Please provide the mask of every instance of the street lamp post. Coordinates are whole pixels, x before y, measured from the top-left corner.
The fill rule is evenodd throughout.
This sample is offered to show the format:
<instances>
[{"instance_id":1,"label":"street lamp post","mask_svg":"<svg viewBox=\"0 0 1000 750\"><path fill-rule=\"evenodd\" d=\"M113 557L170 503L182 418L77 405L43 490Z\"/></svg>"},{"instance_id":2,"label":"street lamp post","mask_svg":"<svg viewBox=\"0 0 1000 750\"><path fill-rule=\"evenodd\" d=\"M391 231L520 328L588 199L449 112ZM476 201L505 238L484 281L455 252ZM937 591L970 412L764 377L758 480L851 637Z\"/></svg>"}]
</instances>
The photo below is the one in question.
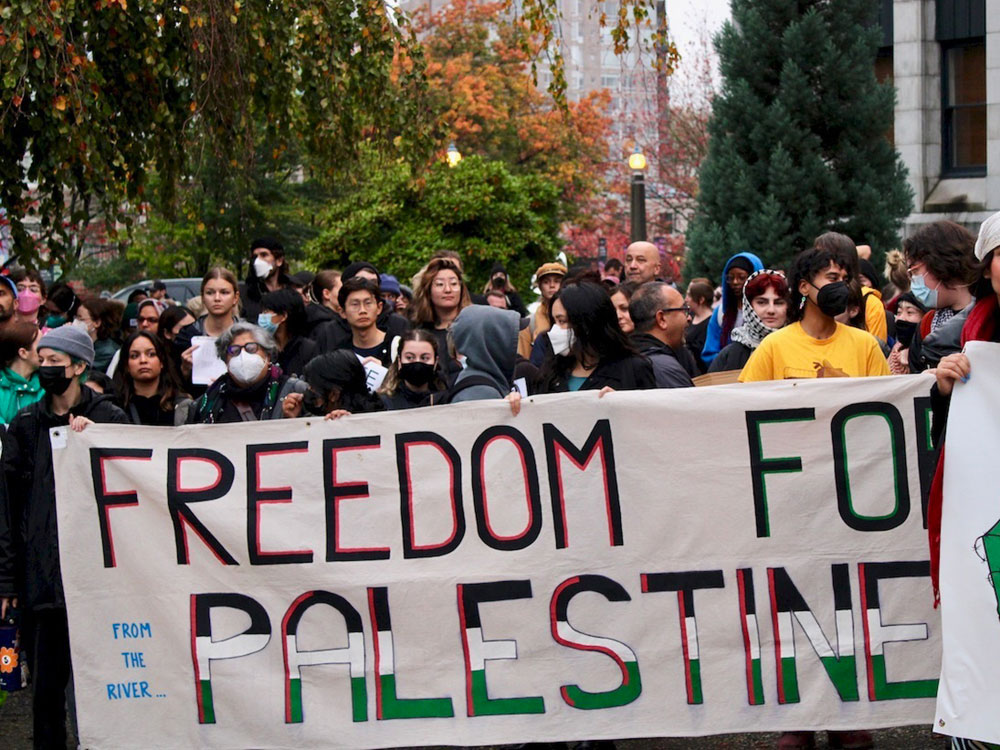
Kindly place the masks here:
<instances>
[{"instance_id":1,"label":"street lamp post","mask_svg":"<svg viewBox=\"0 0 1000 750\"><path fill-rule=\"evenodd\" d=\"M446 155L447 161L450 167L455 167L463 159L462 155L458 150L454 142L452 142L448 147Z\"/></svg>"},{"instance_id":2,"label":"street lamp post","mask_svg":"<svg viewBox=\"0 0 1000 750\"><path fill-rule=\"evenodd\" d=\"M648 162L637 145L627 164L632 171L630 210L630 242L645 241L647 232L646 225L645 189L644 171Z\"/></svg>"}]
</instances>

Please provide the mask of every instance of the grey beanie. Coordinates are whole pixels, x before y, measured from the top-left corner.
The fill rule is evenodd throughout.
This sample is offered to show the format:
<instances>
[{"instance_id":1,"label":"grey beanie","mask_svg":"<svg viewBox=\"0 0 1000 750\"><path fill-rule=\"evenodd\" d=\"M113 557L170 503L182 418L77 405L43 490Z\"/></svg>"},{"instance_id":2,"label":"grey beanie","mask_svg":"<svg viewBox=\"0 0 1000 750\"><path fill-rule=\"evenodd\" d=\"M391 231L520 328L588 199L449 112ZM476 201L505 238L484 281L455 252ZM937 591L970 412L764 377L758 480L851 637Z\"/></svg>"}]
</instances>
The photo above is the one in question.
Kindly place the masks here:
<instances>
[{"instance_id":1,"label":"grey beanie","mask_svg":"<svg viewBox=\"0 0 1000 750\"><path fill-rule=\"evenodd\" d=\"M42 336L37 345L37 349L49 348L65 353L75 359L84 361L89 366L93 365L95 354L94 345L89 335L83 330L72 325L63 325L48 332Z\"/></svg>"}]
</instances>

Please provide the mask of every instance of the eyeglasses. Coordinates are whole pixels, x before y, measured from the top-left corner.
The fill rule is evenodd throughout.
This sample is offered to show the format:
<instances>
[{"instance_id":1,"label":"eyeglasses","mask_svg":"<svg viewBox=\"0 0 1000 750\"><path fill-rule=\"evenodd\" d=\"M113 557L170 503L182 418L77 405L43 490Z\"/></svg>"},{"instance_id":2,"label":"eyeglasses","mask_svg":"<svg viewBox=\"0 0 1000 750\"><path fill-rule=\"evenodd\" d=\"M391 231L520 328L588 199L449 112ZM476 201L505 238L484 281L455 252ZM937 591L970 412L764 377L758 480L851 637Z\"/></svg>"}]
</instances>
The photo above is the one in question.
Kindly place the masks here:
<instances>
[{"instance_id":1,"label":"eyeglasses","mask_svg":"<svg viewBox=\"0 0 1000 750\"><path fill-rule=\"evenodd\" d=\"M153 324L158 323L158 317L139 317L137 322L142 323Z\"/></svg>"},{"instance_id":2,"label":"eyeglasses","mask_svg":"<svg viewBox=\"0 0 1000 750\"><path fill-rule=\"evenodd\" d=\"M461 285L459 281L455 280L443 281L445 280L435 280L432 285L433 288L438 290L447 289L458 289Z\"/></svg>"},{"instance_id":3,"label":"eyeglasses","mask_svg":"<svg viewBox=\"0 0 1000 750\"><path fill-rule=\"evenodd\" d=\"M238 356L242 351L246 351L247 353L254 354L261 350L261 346L255 342L249 342L243 345L238 345L234 344L227 347L226 351L229 356Z\"/></svg>"},{"instance_id":4,"label":"eyeglasses","mask_svg":"<svg viewBox=\"0 0 1000 750\"><path fill-rule=\"evenodd\" d=\"M907 269L907 273L910 278L921 273L925 270L925 264L921 261L917 261L917 262L910 264Z\"/></svg>"},{"instance_id":5,"label":"eyeglasses","mask_svg":"<svg viewBox=\"0 0 1000 750\"><path fill-rule=\"evenodd\" d=\"M363 300L353 300L346 304L347 309L354 311L362 309L372 309L376 307L378 303L375 299L370 297Z\"/></svg>"},{"instance_id":6,"label":"eyeglasses","mask_svg":"<svg viewBox=\"0 0 1000 750\"><path fill-rule=\"evenodd\" d=\"M686 304L679 307L663 308L660 309L660 312L668 313L675 312L683 312L687 316L691 316L692 314L691 308Z\"/></svg>"}]
</instances>

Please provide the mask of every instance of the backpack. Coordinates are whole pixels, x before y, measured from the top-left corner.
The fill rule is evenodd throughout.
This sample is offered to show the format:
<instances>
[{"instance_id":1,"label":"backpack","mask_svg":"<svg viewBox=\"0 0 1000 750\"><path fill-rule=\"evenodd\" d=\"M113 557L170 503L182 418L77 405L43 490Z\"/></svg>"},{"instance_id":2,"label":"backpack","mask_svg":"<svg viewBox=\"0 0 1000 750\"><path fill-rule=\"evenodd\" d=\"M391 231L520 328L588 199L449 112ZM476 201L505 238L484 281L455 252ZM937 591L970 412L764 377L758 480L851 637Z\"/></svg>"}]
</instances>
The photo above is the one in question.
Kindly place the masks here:
<instances>
[{"instance_id":1,"label":"backpack","mask_svg":"<svg viewBox=\"0 0 1000 750\"><path fill-rule=\"evenodd\" d=\"M507 394L499 389L493 380L485 376L473 374L454 384L436 400L432 400L431 404L451 404L456 395L469 388L479 386L487 386L497 391L500 398L505 398Z\"/></svg>"}]
</instances>

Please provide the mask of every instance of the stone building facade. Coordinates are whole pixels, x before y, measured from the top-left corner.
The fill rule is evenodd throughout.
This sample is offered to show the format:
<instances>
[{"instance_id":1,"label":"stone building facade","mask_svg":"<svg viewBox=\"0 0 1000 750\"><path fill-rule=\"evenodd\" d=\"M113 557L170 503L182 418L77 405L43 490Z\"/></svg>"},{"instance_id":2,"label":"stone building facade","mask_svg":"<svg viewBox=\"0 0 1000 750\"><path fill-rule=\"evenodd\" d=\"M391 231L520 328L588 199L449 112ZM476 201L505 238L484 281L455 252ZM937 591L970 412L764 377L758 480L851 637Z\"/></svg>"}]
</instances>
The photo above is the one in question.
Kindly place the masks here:
<instances>
[{"instance_id":1,"label":"stone building facade","mask_svg":"<svg viewBox=\"0 0 1000 750\"><path fill-rule=\"evenodd\" d=\"M940 219L952 219L976 231L983 219L1000 209L1000 0L883 0L881 23L884 41L877 65L881 78L892 76L897 94L892 138L909 171L909 181L914 193L914 211L904 222L904 237L922 225Z\"/></svg>"}]
</instances>

